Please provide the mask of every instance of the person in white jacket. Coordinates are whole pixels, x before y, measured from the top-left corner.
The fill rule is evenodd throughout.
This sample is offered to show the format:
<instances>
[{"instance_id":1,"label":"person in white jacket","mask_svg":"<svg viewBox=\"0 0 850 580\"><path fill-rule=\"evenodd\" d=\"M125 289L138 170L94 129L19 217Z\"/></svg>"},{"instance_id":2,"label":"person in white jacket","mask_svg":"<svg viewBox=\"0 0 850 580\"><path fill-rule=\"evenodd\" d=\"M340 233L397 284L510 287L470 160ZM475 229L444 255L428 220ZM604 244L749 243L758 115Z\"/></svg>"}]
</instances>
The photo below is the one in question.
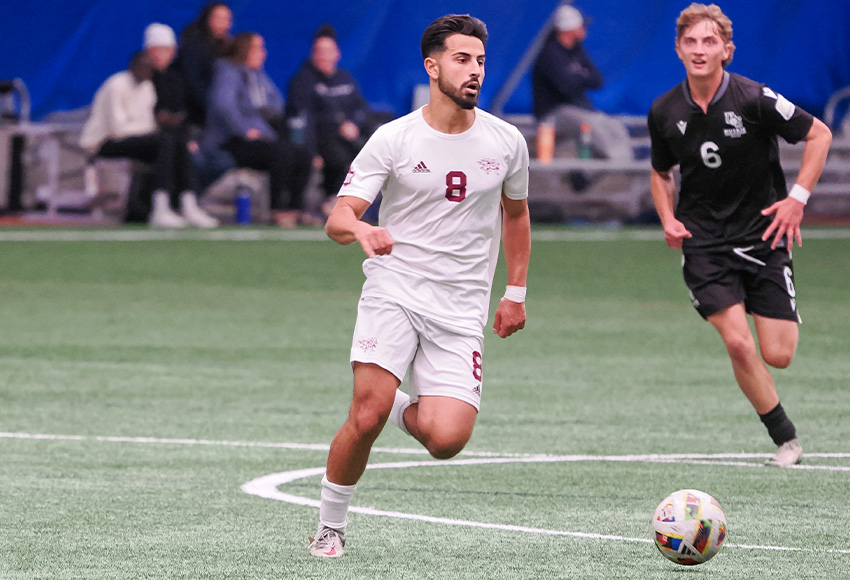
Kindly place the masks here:
<instances>
[{"instance_id":1,"label":"person in white jacket","mask_svg":"<svg viewBox=\"0 0 850 580\"><path fill-rule=\"evenodd\" d=\"M191 225L206 228L218 226L218 222L198 207L196 192L198 188L197 173L185 142L177 138L175 133L159 127L155 114L157 95L152 79L156 68L150 52L156 47L171 46L176 48L173 31L164 24L152 24L145 32L145 50L136 53L132 58L128 69L111 75L101 86L95 95L90 114L81 134L80 145L97 157L134 159L151 165L153 170L153 183L148 223L151 227L170 228L182 228ZM181 213L176 212L172 207L181 207Z\"/></svg>"}]
</instances>

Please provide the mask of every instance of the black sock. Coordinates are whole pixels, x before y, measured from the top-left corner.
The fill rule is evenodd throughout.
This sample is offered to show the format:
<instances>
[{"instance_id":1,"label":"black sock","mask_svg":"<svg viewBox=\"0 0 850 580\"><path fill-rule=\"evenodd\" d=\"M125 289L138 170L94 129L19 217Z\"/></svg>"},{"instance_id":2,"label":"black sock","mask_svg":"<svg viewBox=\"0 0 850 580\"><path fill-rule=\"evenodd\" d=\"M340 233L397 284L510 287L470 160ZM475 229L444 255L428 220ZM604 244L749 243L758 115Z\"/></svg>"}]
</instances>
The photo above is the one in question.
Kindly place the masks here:
<instances>
[{"instance_id":1,"label":"black sock","mask_svg":"<svg viewBox=\"0 0 850 580\"><path fill-rule=\"evenodd\" d=\"M796 438L796 433L795 426L787 416L780 402L773 410L759 416L762 422L766 427L770 436L776 445L780 446L786 442Z\"/></svg>"}]
</instances>

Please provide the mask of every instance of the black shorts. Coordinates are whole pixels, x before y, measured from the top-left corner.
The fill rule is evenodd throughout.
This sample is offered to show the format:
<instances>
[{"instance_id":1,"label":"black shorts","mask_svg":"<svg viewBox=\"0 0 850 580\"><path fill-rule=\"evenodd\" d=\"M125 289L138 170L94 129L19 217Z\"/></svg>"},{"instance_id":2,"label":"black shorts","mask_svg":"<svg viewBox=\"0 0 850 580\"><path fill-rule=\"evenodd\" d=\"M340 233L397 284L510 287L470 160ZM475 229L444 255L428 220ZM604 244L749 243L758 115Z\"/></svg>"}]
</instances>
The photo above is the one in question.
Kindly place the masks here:
<instances>
[{"instance_id":1,"label":"black shorts","mask_svg":"<svg viewBox=\"0 0 850 580\"><path fill-rule=\"evenodd\" d=\"M743 303L748 313L770 318L801 322L797 307L791 256L787 249L755 249L745 247L726 251L701 254L687 254L683 256L683 278L690 291L692 303L702 317L706 318L735 304Z\"/></svg>"}]
</instances>

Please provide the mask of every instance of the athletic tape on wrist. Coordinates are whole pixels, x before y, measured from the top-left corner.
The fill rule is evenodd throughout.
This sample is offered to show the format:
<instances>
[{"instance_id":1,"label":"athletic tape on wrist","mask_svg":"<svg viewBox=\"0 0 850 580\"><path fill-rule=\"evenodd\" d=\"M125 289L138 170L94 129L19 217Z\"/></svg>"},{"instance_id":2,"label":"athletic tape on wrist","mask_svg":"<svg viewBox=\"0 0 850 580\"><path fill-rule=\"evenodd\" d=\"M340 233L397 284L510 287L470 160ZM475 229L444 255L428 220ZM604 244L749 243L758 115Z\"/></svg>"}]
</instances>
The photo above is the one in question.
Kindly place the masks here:
<instances>
[{"instance_id":1,"label":"athletic tape on wrist","mask_svg":"<svg viewBox=\"0 0 850 580\"><path fill-rule=\"evenodd\" d=\"M792 198L799 201L805 205L807 202L811 194L812 193L799 184L795 184L791 189L788 195L788 197Z\"/></svg>"},{"instance_id":2,"label":"athletic tape on wrist","mask_svg":"<svg viewBox=\"0 0 850 580\"><path fill-rule=\"evenodd\" d=\"M523 303L525 302L527 287L507 285L503 299L504 299L519 303Z\"/></svg>"}]
</instances>

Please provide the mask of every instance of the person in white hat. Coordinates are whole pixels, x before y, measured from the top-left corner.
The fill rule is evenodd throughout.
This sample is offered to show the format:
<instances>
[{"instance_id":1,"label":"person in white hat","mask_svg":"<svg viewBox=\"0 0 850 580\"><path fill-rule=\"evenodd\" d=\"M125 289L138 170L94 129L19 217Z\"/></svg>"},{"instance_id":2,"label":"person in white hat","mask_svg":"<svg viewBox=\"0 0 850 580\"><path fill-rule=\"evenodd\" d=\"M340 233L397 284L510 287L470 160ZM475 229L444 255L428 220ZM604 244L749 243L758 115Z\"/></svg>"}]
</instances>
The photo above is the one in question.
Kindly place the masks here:
<instances>
[{"instance_id":1,"label":"person in white hat","mask_svg":"<svg viewBox=\"0 0 850 580\"><path fill-rule=\"evenodd\" d=\"M187 119L185 82L181 73L173 64L177 50L176 36L172 28L162 23L151 23L144 31L144 46L154 67L153 83L156 90L157 102L154 110L157 123L169 150L173 150L174 183L169 192L161 191L154 192L149 220L152 225L179 224L178 217L189 225L207 229L218 226L218 220L207 214L199 205L196 193L200 188L192 153L198 150L198 144L191 139ZM172 206L180 208L180 216L172 210Z\"/></svg>"},{"instance_id":2,"label":"person in white hat","mask_svg":"<svg viewBox=\"0 0 850 580\"><path fill-rule=\"evenodd\" d=\"M534 113L539 123L554 127L557 137L572 140L578 139L583 124L589 125L591 136L591 152L594 157L629 160L633 158L627 129L621 122L597 110L586 92L601 88L604 81L602 74L585 50L583 44L587 35L586 22L581 12L572 5L564 4L557 9L552 18L552 31L537 57L532 74Z\"/></svg>"},{"instance_id":3,"label":"person in white hat","mask_svg":"<svg viewBox=\"0 0 850 580\"><path fill-rule=\"evenodd\" d=\"M141 199L128 199L128 220L144 217L152 228L181 228L191 225L206 228L216 227L219 222L199 209L197 202L197 174L189 150L188 131L182 122L184 114L170 108L169 102L182 103L182 93L171 76L165 73L174 57L176 45L173 29L155 22L145 30L143 49L134 55L128 70L117 73L108 78L96 93L89 118L84 127L79 144L93 153L94 157L130 159L140 161L151 166L153 192L148 201L144 192ZM137 207L150 205L137 217ZM181 207L181 214L172 209L172 203Z\"/></svg>"}]
</instances>

